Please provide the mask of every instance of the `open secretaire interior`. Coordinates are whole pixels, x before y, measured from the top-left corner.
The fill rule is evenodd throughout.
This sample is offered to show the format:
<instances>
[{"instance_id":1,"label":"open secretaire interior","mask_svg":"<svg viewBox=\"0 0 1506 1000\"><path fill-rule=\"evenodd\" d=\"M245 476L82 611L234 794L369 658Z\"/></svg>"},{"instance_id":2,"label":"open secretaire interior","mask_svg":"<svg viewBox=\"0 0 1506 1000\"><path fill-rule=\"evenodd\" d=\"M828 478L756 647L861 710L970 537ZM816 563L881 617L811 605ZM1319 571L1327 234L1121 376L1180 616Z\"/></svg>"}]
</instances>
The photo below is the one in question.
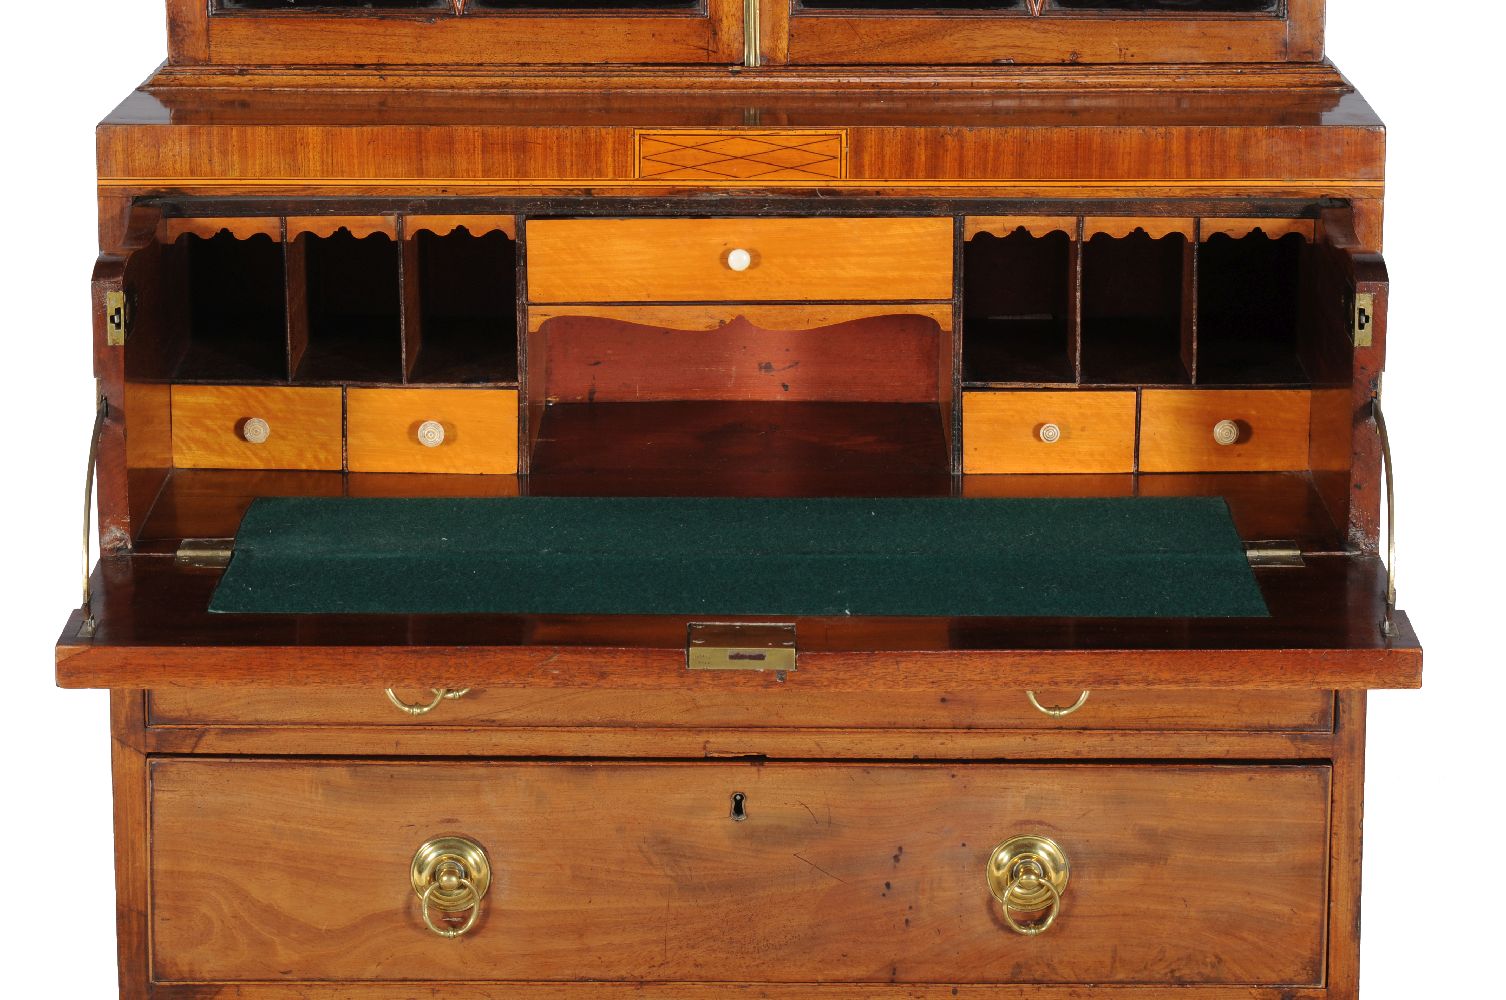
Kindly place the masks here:
<instances>
[{"instance_id":1,"label":"open secretaire interior","mask_svg":"<svg viewBox=\"0 0 1506 1000\"><path fill-rule=\"evenodd\" d=\"M1194 1000L1352 1000L1356 995L1365 690L1420 684L1421 645L1396 601L1390 458L1381 403L1389 280L1381 254L1384 130L1364 100L1322 56L1322 0L573 0L555 4L488 0L169 0L170 59L99 127L100 256L93 279L99 558L57 645L59 683L112 689L122 997L306 998L716 996L1018 1000L1183 995Z\"/></svg>"}]
</instances>

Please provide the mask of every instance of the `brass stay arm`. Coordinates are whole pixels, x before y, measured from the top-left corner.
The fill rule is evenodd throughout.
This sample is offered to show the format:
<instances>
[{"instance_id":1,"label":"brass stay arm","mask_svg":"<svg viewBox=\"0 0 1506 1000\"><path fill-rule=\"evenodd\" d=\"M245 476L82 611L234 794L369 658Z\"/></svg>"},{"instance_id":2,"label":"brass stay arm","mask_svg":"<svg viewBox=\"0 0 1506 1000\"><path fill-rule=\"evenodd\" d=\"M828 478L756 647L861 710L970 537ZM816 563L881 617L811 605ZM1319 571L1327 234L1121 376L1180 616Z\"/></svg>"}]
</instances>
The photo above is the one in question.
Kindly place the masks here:
<instances>
[{"instance_id":1,"label":"brass stay arm","mask_svg":"<svg viewBox=\"0 0 1506 1000\"><path fill-rule=\"evenodd\" d=\"M1372 412L1379 434L1384 470L1385 495L1387 510L1387 576L1386 605L1383 631L1386 636L1395 636L1398 631L1394 619L1397 601L1396 570L1395 505L1394 498L1394 468L1388 433L1379 393L1372 399Z\"/></svg>"},{"instance_id":2,"label":"brass stay arm","mask_svg":"<svg viewBox=\"0 0 1506 1000\"><path fill-rule=\"evenodd\" d=\"M82 601L83 621L79 631L81 636L92 636L97 626L92 610L92 590L91 583L90 546L93 528L93 497L98 454L104 425L108 412L108 400L101 392L97 397L96 416L91 435L84 493L84 512L82 530Z\"/></svg>"}]
</instances>

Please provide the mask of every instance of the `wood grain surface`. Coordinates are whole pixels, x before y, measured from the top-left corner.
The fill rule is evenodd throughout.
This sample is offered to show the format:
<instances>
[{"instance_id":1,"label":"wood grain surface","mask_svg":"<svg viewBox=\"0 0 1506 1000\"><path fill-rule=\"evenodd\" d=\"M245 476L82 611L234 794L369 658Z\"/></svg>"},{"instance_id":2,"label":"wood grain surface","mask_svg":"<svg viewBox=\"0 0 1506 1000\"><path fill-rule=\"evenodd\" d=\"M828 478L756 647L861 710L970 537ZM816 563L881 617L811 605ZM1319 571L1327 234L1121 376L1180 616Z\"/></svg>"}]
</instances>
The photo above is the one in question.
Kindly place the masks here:
<instances>
[{"instance_id":1,"label":"wood grain surface","mask_svg":"<svg viewBox=\"0 0 1506 1000\"><path fill-rule=\"evenodd\" d=\"M965 473L998 474L1029 474L1126 473L1135 469L1137 398L1135 391L1040 392L964 392L963 397L963 460ZM1042 428L1049 423L1060 428L1060 438L1053 443L1044 443L1039 436Z\"/></svg>"},{"instance_id":2,"label":"wood grain surface","mask_svg":"<svg viewBox=\"0 0 1506 1000\"><path fill-rule=\"evenodd\" d=\"M1147 390L1142 395L1140 467L1143 472L1276 471L1308 468L1310 455L1310 392L1292 390ZM1213 426L1224 420L1234 420L1240 427L1239 441L1226 447L1214 441Z\"/></svg>"},{"instance_id":3,"label":"wood grain surface","mask_svg":"<svg viewBox=\"0 0 1506 1000\"><path fill-rule=\"evenodd\" d=\"M347 459L350 472L393 473L506 474L517 470L517 391L509 389L352 389L347 390ZM444 429L443 442L434 448L419 443L417 429L424 421L437 421Z\"/></svg>"},{"instance_id":4,"label":"wood grain surface","mask_svg":"<svg viewBox=\"0 0 1506 1000\"><path fill-rule=\"evenodd\" d=\"M206 386L175 385L172 389L172 430L174 465L184 468L340 470L343 464L343 391L338 388L304 387ZM246 420L254 418L264 419L270 426L270 435L262 444L250 444L241 434Z\"/></svg>"},{"instance_id":5,"label":"wood grain surface","mask_svg":"<svg viewBox=\"0 0 1506 1000\"><path fill-rule=\"evenodd\" d=\"M529 301L543 303L587 302L857 300L944 300L953 297L953 222L946 218L877 219L857 218L745 218L737 219L544 219L527 226ZM731 270L727 255L736 248L749 252L752 265L742 272Z\"/></svg>"},{"instance_id":6,"label":"wood grain surface","mask_svg":"<svg viewBox=\"0 0 1506 1000\"><path fill-rule=\"evenodd\" d=\"M618 765L168 760L151 764L153 970L168 981L559 980L737 982L898 982L1320 984L1324 973L1330 770L1324 766L1070 766ZM1009 933L983 883L984 864L995 843L1024 832L1052 836L1069 854L1073 872L1059 924L1038 940ZM488 851L496 873L475 932L448 942L423 929L406 865L420 842L443 833L471 836ZM745 821L730 816L732 795L745 795Z\"/></svg>"}]
</instances>

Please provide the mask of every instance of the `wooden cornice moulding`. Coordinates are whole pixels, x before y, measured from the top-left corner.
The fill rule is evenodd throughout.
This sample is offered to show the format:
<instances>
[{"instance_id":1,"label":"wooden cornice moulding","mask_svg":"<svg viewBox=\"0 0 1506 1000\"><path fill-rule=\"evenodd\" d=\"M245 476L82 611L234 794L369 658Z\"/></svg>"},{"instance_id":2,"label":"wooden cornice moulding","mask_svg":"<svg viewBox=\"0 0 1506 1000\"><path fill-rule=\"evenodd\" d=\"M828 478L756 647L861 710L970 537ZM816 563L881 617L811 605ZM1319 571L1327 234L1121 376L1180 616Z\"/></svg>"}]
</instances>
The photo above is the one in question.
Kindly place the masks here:
<instances>
[{"instance_id":1,"label":"wooden cornice moulding","mask_svg":"<svg viewBox=\"0 0 1506 1000\"><path fill-rule=\"evenodd\" d=\"M1101 234L1116 238L1123 238L1141 230L1155 240L1174 235L1181 235L1190 241L1195 239L1196 220L1188 218L1128 217L1091 217L1084 220L1083 238L1088 241Z\"/></svg>"},{"instance_id":2,"label":"wooden cornice moulding","mask_svg":"<svg viewBox=\"0 0 1506 1000\"><path fill-rule=\"evenodd\" d=\"M517 218L512 215L409 215L404 217L404 234L408 239L420 232L427 232L437 236L446 236L462 228L473 237L480 237L493 232L501 232L511 240L517 240Z\"/></svg>"},{"instance_id":3,"label":"wooden cornice moulding","mask_svg":"<svg viewBox=\"0 0 1506 1000\"><path fill-rule=\"evenodd\" d=\"M953 325L953 305L947 301L927 304L848 303L842 304L790 304L778 305L725 303L681 305L567 305L529 306L528 325L530 332L537 332L550 319L572 317L616 320L637 325L674 330L713 332L726 326L740 318L760 329L771 331L813 330L855 321L890 316L920 316L933 320L943 332L951 332Z\"/></svg>"},{"instance_id":4,"label":"wooden cornice moulding","mask_svg":"<svg viewBox=\"0 0 1506 1000\"><path fill-rule=\"evenodd\" d=\"M1060 231L1075 241L1078 237L1079 221L1078 217L1062 216L1034 216L1000 217L971 216L964 219L964 239L969 241L983 232L1002 239L1022 228L1034 237L1040 237Z\"/></svg>"},{"instance_id":5,"label":"wooden cornice moulding","mask_svg":"<svg viewBox=\"0 0 1506 1000\"><path fill-rule=\"evenodd\" d=\"M396 241L398 234L397 216L379 216L325 216L291 217L287 218L287 238L290 242L305 234L323 238L331 237L343 229L359 240L375 235L384 235Z\"/></svg>"},{"instance_id":6,"label":"wooden cornice moulding","mask_svg":"<svg viewBox=\"0 0 1506 1000\"><path fill-rule=\"evenodd\" d=\"M1202 218L1200 222L1200 239L1207 240L1211 235L1222 234L1238 239L1259 231L1272 239L1280 239L1291 234L1298 234L1308 243L1315 241L1317 222L1313 219L1228 218Z\"/></svg>"},{"instance_id":7,"label":"wooden cornice moulding","mask_svg":"<svg viewBox=\"0 0 1506 1000\"><path fill-rule=\"evenodd\" d=\"M201 218L164 218L158 226L158 241L165 244L172 244L185 235L192 235L205 239L213 238L223 232L228 232L237 239L245 240L258 235L267 236L277 243L282 241L282 219L277 217L247 217Z\"/></svg>"}]
</instances>

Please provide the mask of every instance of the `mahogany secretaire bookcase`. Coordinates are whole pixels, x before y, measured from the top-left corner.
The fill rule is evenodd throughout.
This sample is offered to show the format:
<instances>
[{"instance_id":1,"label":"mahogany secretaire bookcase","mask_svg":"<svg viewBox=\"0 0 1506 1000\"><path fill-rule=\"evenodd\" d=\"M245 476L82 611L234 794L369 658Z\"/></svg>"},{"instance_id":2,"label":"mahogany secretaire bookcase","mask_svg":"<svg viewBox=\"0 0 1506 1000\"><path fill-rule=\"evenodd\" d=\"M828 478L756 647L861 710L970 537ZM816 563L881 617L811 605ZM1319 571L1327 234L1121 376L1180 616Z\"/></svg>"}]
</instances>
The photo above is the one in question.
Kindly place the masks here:
<instances>
[{"instance_id":1,"label":"mahogany secretaire bookcase","mask_svg":"<svg viewBox=\"0 0 1506 1000\"><path fill-rule=\"evenodd\" d=\"M98 128L99 259L93 278L99 560L56 646L59 683L112 690L121 996L167 1000L712 1000L1352 1000L1357 996L1366 689L1419 686L1422 650L1396 598L1383 503L1391 473L1380 399L1389 288L1381 251L1385 132L1367 103L1323 57L1324 0L168 0L170 59Z\"/></svg>"}]
</instances>

